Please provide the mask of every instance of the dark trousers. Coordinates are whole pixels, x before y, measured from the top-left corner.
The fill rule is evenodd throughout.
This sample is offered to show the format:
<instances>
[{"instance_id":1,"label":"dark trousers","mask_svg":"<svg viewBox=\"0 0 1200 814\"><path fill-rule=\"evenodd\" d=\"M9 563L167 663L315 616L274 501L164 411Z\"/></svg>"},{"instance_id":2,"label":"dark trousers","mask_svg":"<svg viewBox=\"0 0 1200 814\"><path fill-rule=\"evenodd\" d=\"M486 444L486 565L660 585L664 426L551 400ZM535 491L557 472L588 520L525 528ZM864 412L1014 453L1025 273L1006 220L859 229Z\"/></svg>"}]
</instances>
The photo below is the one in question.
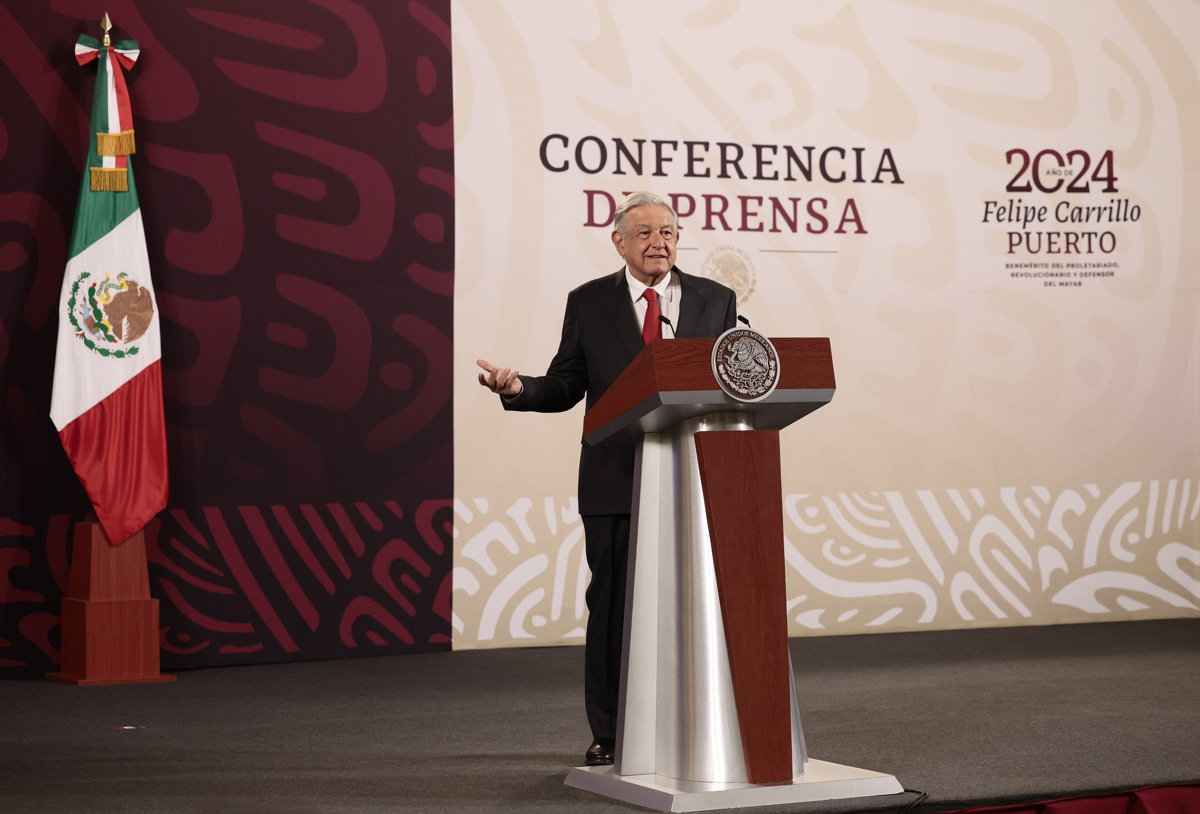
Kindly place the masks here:
<instances>
[{"instance_id":1,"label":"dark trousers","mask_svg":"<svg viewBox=\"0 0 1200 814\"><path fill-rule=\"evenodd\" d=\"M583 516L586 556L592 576L585 595L589 613L586 630L585 655L585 710L595 740L611 740L616 738L617 715L623 638L628 554L630 531L630 514Z\"/></svg>"}]
</instances>

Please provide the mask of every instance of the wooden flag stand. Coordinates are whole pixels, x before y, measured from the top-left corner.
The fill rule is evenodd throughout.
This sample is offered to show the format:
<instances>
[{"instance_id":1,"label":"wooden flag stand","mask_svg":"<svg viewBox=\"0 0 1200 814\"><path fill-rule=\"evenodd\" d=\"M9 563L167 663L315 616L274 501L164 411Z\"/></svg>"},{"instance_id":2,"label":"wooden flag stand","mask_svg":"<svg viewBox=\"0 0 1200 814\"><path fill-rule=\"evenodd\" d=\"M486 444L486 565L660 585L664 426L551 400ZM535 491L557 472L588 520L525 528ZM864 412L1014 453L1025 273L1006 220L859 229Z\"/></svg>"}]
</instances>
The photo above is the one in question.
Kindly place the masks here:
<instances>
[{"instance_id":1,"label":"wooden flag stand","mask_svg":"<svg viewBox=\"0 0 1200 814\"><path fill-rule=\"evenodd\" d=\"M76 523L68 596L61 600L61 672L48 674L47 679L75 685L90 685L174 681L176 677L159 673L159 602L150 596L147 563L143 531L138 531L119 546L112 546L100 524L96 522Z\"/></svg>"}]
</instances>

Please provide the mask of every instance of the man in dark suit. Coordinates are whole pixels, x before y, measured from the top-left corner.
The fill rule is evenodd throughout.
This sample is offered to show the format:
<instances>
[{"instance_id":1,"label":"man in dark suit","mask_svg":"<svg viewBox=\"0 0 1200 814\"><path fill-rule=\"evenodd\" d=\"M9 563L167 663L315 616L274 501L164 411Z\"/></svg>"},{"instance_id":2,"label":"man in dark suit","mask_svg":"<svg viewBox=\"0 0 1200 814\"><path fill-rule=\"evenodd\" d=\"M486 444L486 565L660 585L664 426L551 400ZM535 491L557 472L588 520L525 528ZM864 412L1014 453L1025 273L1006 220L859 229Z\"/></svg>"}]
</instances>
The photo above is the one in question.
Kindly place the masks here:
<instances>
[{"instance_id":1,"label":"man in dark suit","mask_svg":"<svg viewBox=\"0 0 1200 814\"><path fill-rule=\"evenodd\" d=\"M583 284L568 295L560 345L544 377L522 376L517 370L480 361L479 383L500 395L505 410L555 412L568 410L585 397L588 410L593 406L650 339L662 337L715 337L736 324L736 297L732 290L714 281L685 274L675 268L679 219L663 198L643 192L628 195L616 209L612 242L627 265L615 273ZM584 527L586 556L592 577L585 595L589 611L585 649L585 705L594 740L584 756L588 765L612 764L616 733L635 446L627 441L610 441L581 448L577 502Z\"/></svg>"}]
</instances>

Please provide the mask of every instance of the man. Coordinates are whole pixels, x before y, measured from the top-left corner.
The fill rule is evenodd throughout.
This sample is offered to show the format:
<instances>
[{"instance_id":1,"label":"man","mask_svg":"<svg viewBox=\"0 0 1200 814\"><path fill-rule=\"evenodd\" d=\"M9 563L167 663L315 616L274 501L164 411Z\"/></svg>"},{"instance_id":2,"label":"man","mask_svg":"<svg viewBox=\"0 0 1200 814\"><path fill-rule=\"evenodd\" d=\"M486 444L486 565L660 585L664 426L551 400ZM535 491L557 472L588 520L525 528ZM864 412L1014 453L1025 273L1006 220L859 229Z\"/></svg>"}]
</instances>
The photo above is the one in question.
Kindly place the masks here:
<instances>
[{"instance_id":1,"label":"man","mask_svg":"<svg viewBox=\"0 0 1200 814\"><path fill-rule=\"evenodd\" d=\"M684 274L674 267L678 237L678 216L664 199L644 191L627 196L616 209L612 242L626 264L619 272L582 284L568 295L560 345L544 377L521 376L516 369L495 366L481 359L479 383L499 395L506 410L556 412L568 410L586 396L589 410L650 340L664 336L684 338L715 337L736 324L736 299L733 291L713 281ZM586 556L592 576L585 596L589 611L585 648L585 706L594 741L585 754L586 765L612 764L615 744L635 447L627 441L610 441L582 448L579 468L578 505L584 527Z\"/></svg>"}]
</instances>

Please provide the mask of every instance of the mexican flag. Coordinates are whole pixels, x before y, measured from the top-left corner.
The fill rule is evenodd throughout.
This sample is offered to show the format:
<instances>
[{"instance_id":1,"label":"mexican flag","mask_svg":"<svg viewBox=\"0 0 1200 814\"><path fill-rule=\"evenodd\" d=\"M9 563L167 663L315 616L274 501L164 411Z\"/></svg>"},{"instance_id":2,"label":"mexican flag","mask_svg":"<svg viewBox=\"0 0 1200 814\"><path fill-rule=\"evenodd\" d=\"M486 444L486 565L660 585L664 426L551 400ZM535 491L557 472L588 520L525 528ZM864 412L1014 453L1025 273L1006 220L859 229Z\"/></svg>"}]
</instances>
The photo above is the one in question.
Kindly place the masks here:
<instances>
[{"instance_id":1,"label":"mexican flag","mask_svg":"<svg viewBox=\"0 0 1200 814\"><path fill-rule=\"evenodd\" d=\"M134 147L129 98L122 71L138 57L137 43L127 40L111 46L84 35L75 46L78 63L98 62L87 166L83 175L61 294L51 416L69 458L94 507L98 519L114 546L123 542L166 506L168 484L158 312L154 296L139 203L128 157Z\"/></svg>"}]
</instances>

